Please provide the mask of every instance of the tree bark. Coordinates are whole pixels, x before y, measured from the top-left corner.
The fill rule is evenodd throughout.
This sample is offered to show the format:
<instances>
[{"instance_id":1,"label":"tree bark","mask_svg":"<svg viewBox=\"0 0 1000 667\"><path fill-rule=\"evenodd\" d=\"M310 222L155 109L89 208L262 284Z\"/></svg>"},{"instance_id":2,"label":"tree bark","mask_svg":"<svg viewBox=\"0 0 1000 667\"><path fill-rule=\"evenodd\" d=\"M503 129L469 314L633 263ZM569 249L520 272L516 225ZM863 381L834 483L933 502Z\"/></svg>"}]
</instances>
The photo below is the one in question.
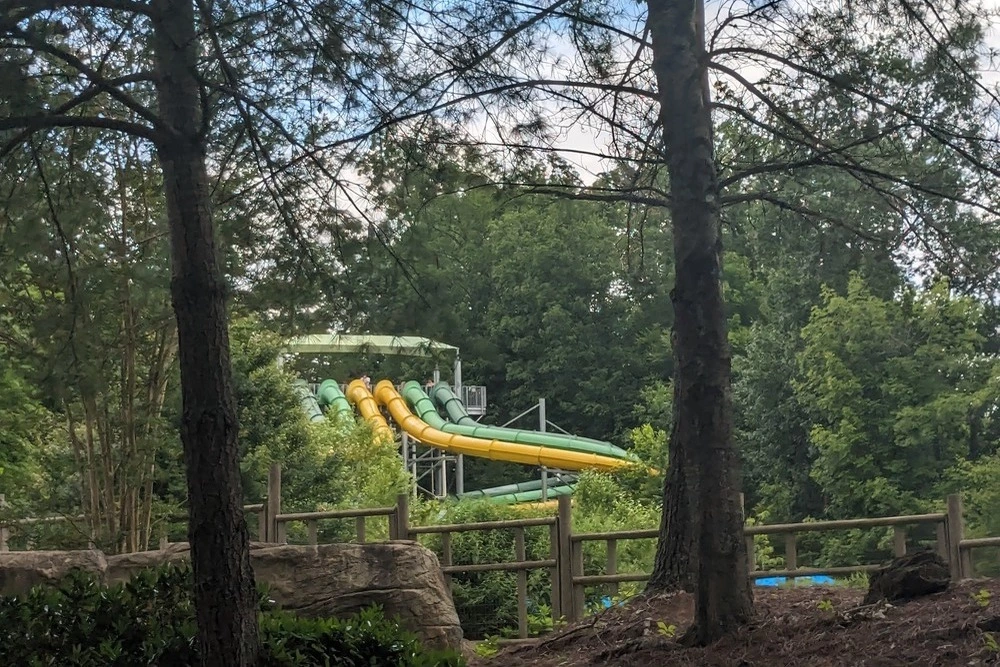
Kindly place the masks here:
<instances>
[{"instance_id":1,"label":"tree bark","mask_svg":"<svg viewBox=\"0 0 1000 667\"><path fill-rule=\"evenodd\" d=\"M681 392L679 378L675 377L673 384L674 399L667 472L664 482L664 504L661 516L660 534L652 573L646 589L652 591L679 591L694 592L694 576L696 559L694 535L690 521L693 511L688 495L689 480L696 479L697 470L693 468L691 457L682 456L678 434L679 421L678 416L679 396ZM676 340L672 347L676 348Z\"/></svg>"},{"instance_id":2,"label":"tree bark","mask_svg":"<svg viewBox=\"0 0 1000 667\"><path fill-rule=\"evenodd\" d=\"M217 251L210 202L210 184L206 167L200 90L196 75L198 48L193 0L154 0L153 39L159 111L164 135L156 147L162 168L171 236L172 281L171 293L177 324L183 410L181 433L187 474L190 519L189 530L202 665L217 667L249 667L258 661L257 598L249 557L249 535L242 509L242 495L238 455L238 425L233 394L224 282Z\"/></svg>"},{"instance_id":3,"label":"tree bark","mask_svg":"<svg viewBox=\"0 0 1000 667\"><path fill-rule=\"evenodd\" d=\"M740 462L732 440L731 362L722 291L722 247L718 181L715 164L704 36L703 0L647 0L654 73L657 81L663 139L670 184L675 263L675 283L672 295L675 319L673 335L675 417L670 446L670 471L664 492L664 517L656 566L657 581L683 587L686 582L680 574L684 569L693 574L695 597L695 621L686 638L691 643L706 644L750 621L754 609L748 573L740 501Z\"/></svg>"}]
</instances>

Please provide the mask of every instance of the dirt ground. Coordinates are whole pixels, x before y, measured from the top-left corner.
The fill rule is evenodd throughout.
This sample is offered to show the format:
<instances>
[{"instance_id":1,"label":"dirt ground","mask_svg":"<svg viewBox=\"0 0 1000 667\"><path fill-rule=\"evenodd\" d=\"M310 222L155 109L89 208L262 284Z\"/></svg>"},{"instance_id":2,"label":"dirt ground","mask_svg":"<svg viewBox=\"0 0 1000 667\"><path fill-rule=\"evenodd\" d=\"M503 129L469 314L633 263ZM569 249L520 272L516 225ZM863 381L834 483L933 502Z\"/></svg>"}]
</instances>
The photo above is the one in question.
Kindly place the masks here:
<instances>
[{"instance_id":1,"label":"dirt ground","mask_svg":"<svg viewBox=\"0 0 1000 667\"><path fill-rule=\"evenodd\" d=\"M685 648L661 632L659 623L676 626L678 638L691 619L694 604L686 594L637 599L624 607L612 608L533 643L508 647L492 658L473 658L474 667L574 667L583 665L744 667L771 666L939 666L1000 665L1000 580L965 581L945 592L895 605L860 606L863 591L840 587L756 588L755 593L757 617L751 627L708 648Z\"/></svg>"}]
</instances>

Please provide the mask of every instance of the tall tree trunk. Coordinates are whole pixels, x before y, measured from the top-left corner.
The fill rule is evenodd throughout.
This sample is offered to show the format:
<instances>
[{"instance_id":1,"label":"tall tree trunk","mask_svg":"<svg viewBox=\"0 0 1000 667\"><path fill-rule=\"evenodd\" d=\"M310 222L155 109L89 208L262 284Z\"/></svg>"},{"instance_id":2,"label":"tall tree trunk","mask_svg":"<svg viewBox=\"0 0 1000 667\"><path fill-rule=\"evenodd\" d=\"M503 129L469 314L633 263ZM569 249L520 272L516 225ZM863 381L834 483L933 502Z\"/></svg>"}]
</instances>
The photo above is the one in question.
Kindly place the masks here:
<instances>
[{"instance_id":1,"label":"tall tree trunk","mask_svg":"<svg viewBox=\"0 0 1000 667\"><path fill-rule=\"evenodd\" d=\"M249 667L256 664L258 652L257 598L249 556L249 535L242 509L242 494L238 455L238 424L232 384L224 280L219 262L212 219L200 90L197 78L198 43L193 0L154 0L153 42L157 71L157 97L164 136L156 148L162 167L171 240L172 279L171 294L177 325L183 411L181 433L187 476L190 518L189 527L201 661L212 667Z\"/></svg>"},{"instance_id":2,"label":"tall tree trunk","mask_svg":"<svg viewBox=\"0 0 1000 667\"><path fill-rule=\"evenodd\" d=\"M80 443L76 430L75 420L72 415L70 402L66 400L65 404L67 417L71 426L71 437L83 451L85 469L81 470L81 475L86 481L88 501L87 506L88 521L90 526L90 537L96 544L102 530L102 521L100 511L99 486L92 440L88 428L85 450Z\"/></svg>"},{"instance_id":3,"label":"tall tree trunk","mask_svg":"<svg viewBox=\"0 0 1000 667\"><path fill-rule=\"evenodd\" d=\"M653 570L646 589L652 591L683 591L694 592L694 573L697 560L696 547L691 521L694 510L688 494L689 481L697 477L692 458L683 456L680 447L678 409L680 388L680 377L675 377L673 382L674 400L667 473L664 482L664 499L670 499L669 505L665 502L661 516L660 535ZM676 339L672 345L676 349Z\"/></svg>"},{"instance_id":4,"label":"tall tree trunk","mask_svg":"<svg viewBox=\"0 0 1000 667\"><path fill-rule=\"evenodd\" d=\"M722 252L718 181L714 158L712 124L704 40L704 0L648 0L648 19L670 185L675 262L675 284L672 296L675 319L673 335L675 421L671 437L669 465L677 470L668 475L664 500L666 518L657 555L666 558L684 551L669 542L679 532L687 533L678 544L690 544L695 588L695 620L687 639L699 645L710 642L750 621L753 605L743 534L739 459L732 440L732 401L730 379L730 356L722 292ZM658 573L679 571L675 563L657 562Z\"/></svg>"},{"instance_id":5,"label":"tall tree trunk","mask_svg":"<svg viewBox=\"0 0 1000 667\"><path fill-rule=\"evenodd\" d=\"M85 434L88 456L97 474L96 480L99 485L100 510L104 526L107 531L106 540L102 540L107 545L115 544L117 539L116 505L114 495L114 485L111 453L103 436L100 424L100 416L96 398L91 394L83 394L82 401L84 409L85 429ZM100 454L97 453L100 446Z\"/></svg>"},{"instance_id":6,"label":"tall tree trunk","mask_svg":"<svg viewBox=\"0 0 1000 667\"><path fill-rule=\"evenodd\" d=\"M144 450L143 462L146 474L142 507L140 511L140 519L142 527L142 550L148 549L151 540L153 485L156 468L153 456L159 431L159 421L166 395L170 369L177 351L176 327L168 323L161 330L155 356L149 370L147 382L147 404L146 423L143 437L147 444Z\"/></svg>"},{"instance_id":7,"label":"tall tree trunk","mask_svg":"<svg viewBox=\"0 0 1000 667\"><path fill-rule=\"evenodd\" d=\"M122 531L122 552L133 552L139 550L138 523L138 510L139 490L142 486L145 467L139 460L136 408L137 374L136 369L137 347L137 325L138 315L133 304L131 285L131 265L129 249L131 213L127 180L127 157L117 164L117 179L120 213L120 228L117 248L120 274L120 300L122 311L122 332L120 382L121 483L121 496L120 523Z\"/></svg>"},{"instance_id":8,"label":"tall tree trunk","mask_svg":"<svg viewBox=\"0 0 1000 667\"><path fill-rule=\"evenodd\" d=\"M85 516L89 534L94 537L95 516L93 512L93 506L90 501L89 496L91 484L88 479L88 465L83 451L83 447L76 432L76 425L69 401L63 401L64 411L66 416L68 436L73 450L76 468L80 475L80 504Z\"/></svg>"}]
</instances>

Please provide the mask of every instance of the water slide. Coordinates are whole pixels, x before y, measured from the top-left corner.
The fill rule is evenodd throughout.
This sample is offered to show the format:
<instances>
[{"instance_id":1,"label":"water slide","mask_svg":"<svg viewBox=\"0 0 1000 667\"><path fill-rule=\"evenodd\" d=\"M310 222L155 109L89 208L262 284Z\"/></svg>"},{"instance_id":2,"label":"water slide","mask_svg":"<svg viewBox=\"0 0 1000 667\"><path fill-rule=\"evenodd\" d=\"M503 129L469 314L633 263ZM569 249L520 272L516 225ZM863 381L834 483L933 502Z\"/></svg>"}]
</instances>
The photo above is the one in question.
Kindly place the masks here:
<instances>
[{"instance_id":1,"label":"water slide","mask_svg":"<svg viewBox=\"0 0 1000 667\"><path fill-rule=\"evenodd\" d=\"M498 504L531 503L537 503L542 500L541 488L542 484L541 480L531 480L525 482L500 486L458 494L458 500L485 500ZM571 495L576 486L566 483L572 476L564 476L559 480L549 480L546 486L546 500L563 495ZM575 481L575 477L571 478Z\"/></svg>"},{"instance_id":2,"label":"water slide","mask_svg":"<svg viewBox=\"0 0 1000 667\"><path fill-rule=\"evenodd\" d=\"M462 426L450 423L441 418L430 399L417 382L409 381L403 385L403 396L419 418L432 428L446 433L464 435L474 438L493 439L497 435L491 435L488 429L481 427ZM506 485L462 494L461 498L486 498L496 503L532 502L542 499L541 479L518 484ZM569 495L574 487L570 485L555 483L546 488L545 498L550 496ZM545 445L544 441L530 444ZM521 444L529 441L522 438ZM606 453L601 450L594 453Z\"/></svg>"},{"instance_id":3,"label":"water slide","mask_svg":"<svg viewBox=\"0 0 1000 667\"><path fill-rule=\"evenodd\" d=\"M326 408L334 413L334 420L347 419L354 420L354 411L346 397L340 388L339 384L333 380L324 380L320 385L317 392L317 396L320 406Z\"/></svg>"},{"instance_id":4,"label":"water slide","mask_svg":"<svg viewBox=\"0 0 1000 667\"><path fill-rule=\"evenodd\" d=\"M310 422L321 421L325 418L319 402L316 397L310 389L306 381L300 379L293 381L293 390Z\"/></svg>"},{"instance_id":5,"label":"water slide","mask_svg":"<svg viewBox=\"0 0 1000 667\"><path fill-rule=\"evenodd\" d=\"M609 443L602 441L561 434L482 425L470 417L461 401L445 382L437 382L432 391L435 401L445 409L451 422L441 420L433 403L418 383L410 381L403 386L404 395L419 417L430 424L435 425L430 419L438 418L444 426L434 426L449 433L457 433L479 438L499 439L515 443L531 444L570 451L587 452L638 463L636 458L625 450Z\"/></svg>"},{"instance_id":6,"label":"water slide","mask_svg":"<svg viewBox=\"0 0 1000 667\"><path fill-rule=\"evenodd\" d=\"M349 383L346 395L347 400L356 407L361 416L370 424L377 439L384 440L391 442L395 440L395 435L380 411L372 394L363 381L359 379Z\"/></svg>"},{"instance_id":7,"label":"water slide","mask_svg":"<svg viewBox=\"0 0 1000 667\"><path fill-rule=\"evenodd\" d=\"M333 413L334 420L354 418L354 408L371 425L378 439L392 440L394 435L378 406L385 406L396 423L417 440L450 453L465 454L510 462L578 470L586 468L610 470L633 462L627 452L605 442L559 435L475 425L450 423L440 417L430 398L424 393L419 383L410 381L404 385L404 392L418 414L413 414L390 381L383 381L376 387L376 397L361 380L351 381L345 396L336 380L325 380L314 395L303 380L294 382L294 388L310 421L323 420L323 406ZM542 499L541 480L533 480L461 494L464 499L480 498L499 503L535 503ZM575 481L575 476L567 476L558 481L554 479L547 486L545 496L552 498L572 493L574 487L565 481ZM449 402L453 414L465 413L465 409L445 384L441 397Z\"/></svg>"},{"instance_id":8,"label":"water slide","mask_svg":"<svg viewBox=\"0 0 1000 667\"><path fill-rule=\"evenodd\" d=\"M389 380L383 380L377 384L374 393L374 403L387 409L394 422L407 434L428 446L434 447L450 453L470 455L489 459L534 466L542 466L574 471L588 469L608 471L631 465L631 461L591 452L573 451L530 444L515 443L496 439L477 438L455 433L449 433L433 427L412 413L406 402ZM348 398L362 410L362 404L351 397L359 393L358 386L367 393L362 382L355 380L348 388Z\"/></svg>"}]
</instances>

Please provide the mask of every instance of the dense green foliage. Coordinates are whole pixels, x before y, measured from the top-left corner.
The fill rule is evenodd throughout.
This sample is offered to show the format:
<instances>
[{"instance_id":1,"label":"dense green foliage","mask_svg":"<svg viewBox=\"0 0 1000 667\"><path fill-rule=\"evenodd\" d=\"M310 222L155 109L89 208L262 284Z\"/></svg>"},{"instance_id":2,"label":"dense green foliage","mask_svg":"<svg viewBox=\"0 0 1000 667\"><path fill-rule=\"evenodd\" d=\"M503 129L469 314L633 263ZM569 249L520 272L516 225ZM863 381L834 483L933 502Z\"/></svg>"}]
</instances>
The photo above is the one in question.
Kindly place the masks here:
<instances>
[{"instance_id":1,"label":"dense green foliage","mask_svg":"<svg viewBox=\"0 0 1000 667\"><path fill-rule=\"evenodd\" d=\"M822 79L794 67L764 68L759 85L774 103L745 106L745 91L720 75L715 89L719 167L724 188L725 294L732 349L736 438L743 457L747 515L755 522L785 522L940 510L947 493L963 492L970 535L1000 535L1000 476L998 252L996 189L986 173L958 166L922 122L953 126L971 136L982 121L976 82L957 70L976 61L985 30L975 17L950 16L948 42L914 45L911 26L892 10L868 35L839 4L817 4L789 17L788 50L834 78ZM446 129L428 121L442 142L413 140L407 130L375 136L356 166L377 216L362 220L310 190L316 175L296 171L282 195L302 205L279 209L243 169L218 174L215 196L232 300L232 348L246 502L262 501L269 465L282 463L285 510L388 505L408 483L391 444L372 446L369 427L307 422L291 383L359 377L425 380L439 366L447 379L451 358L299 358L277 365L283 337L326 330L426 336L461 347L465 383L487 386L490 423L504 423L545 397L549 420L573 433L626 445L662 473L671 418L671 223L662 207L583 194L666 191L662 175L642 172L644 147L594 179L555 156L493 160L487 148L455 150ZM31 155L13 154L0 173L4 204L0 225L0 483L9 514L84 514L85 520L12 533L12 545L82 546L90 539L108 551L147 548L161 533L183 540L183 525L165 526L165 516L184 512L186 496L178 437L177 340L167 298L169 267L157 166L141 144L82 129L72 134L40 137ZM613 475L585 473L578 484L574 523L583 531L656 527L662 478L632 471ZM456 600L470 636L498 634L515 625L513 574L487 573L454 577ZM885 530L808 535L798 545L802 565L866 563L888 555L890 534ZM531 515L487 504L421 503L414 508L414 522L467 522ZM455 563L497 561L512 556L512 535L479 533L455 537ZM525 480L535 473L522 467L466 458L467 489ZM653 545L639 541L620 544L618 570L648 570ZM543 626L549 591L546 572L531 573L532 624ZM782 544L757 538L757 567L780 564ZM544 528L526 532L529 558L548 558ZM584 554L588 574L604 569L602 545L590 544ZM321 523L320 539L341 539L351 527ZM609 54L580 32L598 62ZM385 521L371 521L369 538L384 536ZM291 525L289 539L303 539L304 525ZM535 428L534 413L515 426ZM767 21L764 9L745 21Z\"/></svg>"},{"instance_id":2,"label":"dense green foliage","mask_svg":"<svg viewBox=\"0 0 1000 667\"><path fill-rule=\"evenodd\" d=\"M166 566L159 569L139 572L128 582L110 587L101 586L93 575L74 573L54 587L38 586L22 596L0 597L0 662L5 665L79 667L115 667L193 665L198 663L191 575L189 567ZM347 619L305 619L272 608L264 594L261 598L261 667L332 667L337 666L422 667L460 665L464 662L455 654L425 650L416 639L373 608Z\"/></svg>"}]
</instances>

